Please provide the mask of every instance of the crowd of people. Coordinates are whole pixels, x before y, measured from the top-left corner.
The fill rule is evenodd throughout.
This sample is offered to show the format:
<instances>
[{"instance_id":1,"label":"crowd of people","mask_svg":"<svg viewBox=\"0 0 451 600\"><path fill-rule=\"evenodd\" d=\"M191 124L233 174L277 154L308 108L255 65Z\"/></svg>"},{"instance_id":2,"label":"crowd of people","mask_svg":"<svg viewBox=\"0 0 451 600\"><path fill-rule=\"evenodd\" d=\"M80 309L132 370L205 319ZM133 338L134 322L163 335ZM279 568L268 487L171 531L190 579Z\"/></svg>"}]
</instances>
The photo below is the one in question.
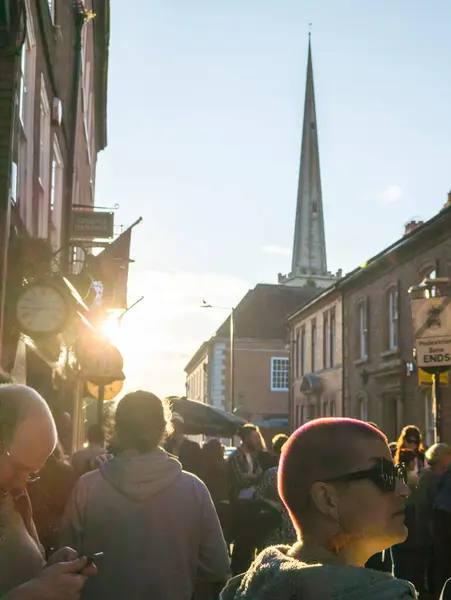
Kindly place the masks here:
<instances>
[{"instance_id":1,"label":"crowd of people","mask_svg":"<svg viewBox=\"0 0 451 600\"><path fill-rule=\"evenodd\" d=\"M72 600L82 599L136 600L260 600L361 599L380 600L437 599L451 597L446 583L451 574L451 448L442 442L425 449L419 427L406 426L397 441L390 444L375 424L343 418L317 419L302 426L289 438L281 434L274 438L269 451L258 427L248 424L239 431L240 444L227 459L220 441L212 438L201 446L186 437L181 415L170 415L165 402L145 390L128 394L117 404L114 437L107 445L102 428L93 425L88 431L88 445L69 458L64 454L52 414L44 399L31 388L11 384L0 386L0 598L7 600Z\"/></svg>"}]
</instances>

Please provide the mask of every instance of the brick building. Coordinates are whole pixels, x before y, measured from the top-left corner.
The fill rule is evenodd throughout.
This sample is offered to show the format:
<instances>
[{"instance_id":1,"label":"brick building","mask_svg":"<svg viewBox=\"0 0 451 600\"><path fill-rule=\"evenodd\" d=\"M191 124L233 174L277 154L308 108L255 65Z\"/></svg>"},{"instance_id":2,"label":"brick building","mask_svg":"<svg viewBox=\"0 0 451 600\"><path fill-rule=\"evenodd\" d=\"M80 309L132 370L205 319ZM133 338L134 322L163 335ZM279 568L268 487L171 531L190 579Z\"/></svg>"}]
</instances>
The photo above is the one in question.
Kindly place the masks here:
<instances>
[{"instance_id":1,"label":"brick building","mask_svg":"<svg viewBox=\"0 0 451 600\"><path fill-rule=\"evenodd\" d=\"M422 430L429 444L433 441L434 422L430 383L419 385L420 379L413 362L413 332L409 288L420 283L426 278L451 277L451 205L449 197L448 202L441 212L425 223L408 223L403 237L359 268L344 277L306 306L302 307L287 320L290 331L292 370L290 423L292 428L316 416L342 414L376 422L392 441L396 439L404 425L415 422ZM448 385L442 388L444 440L451 441L451 393ZM330 331L329 310L333 310L337 330L336 335L335 366L329 361L326 368L327 352L331 350L323 331ZM341 408L338 402L331 411L331 404L321 403L330 388L334 397L342 399Z\"/></svg>"},{"instance_id":2,"label":"brick building","mask_svg":"<svg viewBox=\"0 0 451 600\"><path fill-rule=\"evenodd\" d=\"M106 114L109 37L109 0L0 0L0 276L1 287L0 310L0 358L2 369L13 373L19 382L31 385L43 394L55 410L72 412L79 419L80 399L75 342L93 335L93 328L88 322L90 312L82 297L91 303L93 278L84 267L90 251L73 242L71 226L74 212L80 204L93 212L97 155L106 145ZM60 308L65 317L58 328L35 334L37 315L22 311L23 318L31 325L27 330L19 316L18 303L28 289L37 284L39 293L49 291L62 301Z\"/></svg>"},{"instance_id":3,"label":"brick building","mask_svg":"<svg viewBox=\"0 0 451 600\"><path fill-rule=\"evenodd\" d=\"M336 284L297 311L286 320L290 331L291 365L290 411L292 428L296 428L306 421L322 416L341 416L343 411L342 400L342 361L342 298Z\"/></svg>"},{"instance_id":4,"label":"brick building","mask_svg":"<svg viewBox=\"0 0 451 600\"><path fill-rule=\"evenodd\" d=\"M234 406L237 414L265 428L285 429L288 424L288 400L289 358L285 318L299 305L309 301L318 291L314 288L300 288L266 284L258 284L255 288L249 291L234 310ZM230 316L221 326L210 340L204 342L185 367L186 377L186 392L188 398L205 402L220 408L231 410L230 364Z\"/></svg>"},{"instance_id":5,"label":"brick building","mask_svg":"<svg viewBox=\"0 0 451 600\"><path fill-rule=\"evenodd\" d=\"M371 420L377 422L391 440L395 439L404 425L414 423L421 427L429 444L433 441L434 420L432 412L431 385L419 386L418 373L406 367L413 361L413 332L409 288L420 283L426 278L451 277L451 206L449 205L427 223L419 223L416 227L408 224L405 236L368 262L365 266L346 277L341 284L344 310L344 414ZM451 441L451 392L447 385L443 390L443 422L446 441Z\"/></svg>"}]
</instances>

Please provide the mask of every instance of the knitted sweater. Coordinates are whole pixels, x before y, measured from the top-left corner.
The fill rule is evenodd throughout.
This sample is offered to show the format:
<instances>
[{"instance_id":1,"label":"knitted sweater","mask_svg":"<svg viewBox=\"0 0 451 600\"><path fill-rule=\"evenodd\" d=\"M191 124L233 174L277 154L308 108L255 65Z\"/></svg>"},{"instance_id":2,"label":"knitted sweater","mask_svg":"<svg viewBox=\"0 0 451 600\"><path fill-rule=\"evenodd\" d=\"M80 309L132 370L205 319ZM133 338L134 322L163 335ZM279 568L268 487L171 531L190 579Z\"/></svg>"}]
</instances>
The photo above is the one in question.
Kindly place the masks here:
<instances>
[{"instance_id":1,"label":"knitted sweater","mask_svg":"<svg viewBox=\"0 0 451 600\"><path fill-rule=\"evenodd\" d=\"M396 579L387 573L383 573L364 568L335 565L307 565L288 555L290 547L286 546L268 548L261 553L247 573L231 580L221 595L221 600L364 600L417 600L417 594L413 586L408 582Z\"/></svg>"}]
</instances>

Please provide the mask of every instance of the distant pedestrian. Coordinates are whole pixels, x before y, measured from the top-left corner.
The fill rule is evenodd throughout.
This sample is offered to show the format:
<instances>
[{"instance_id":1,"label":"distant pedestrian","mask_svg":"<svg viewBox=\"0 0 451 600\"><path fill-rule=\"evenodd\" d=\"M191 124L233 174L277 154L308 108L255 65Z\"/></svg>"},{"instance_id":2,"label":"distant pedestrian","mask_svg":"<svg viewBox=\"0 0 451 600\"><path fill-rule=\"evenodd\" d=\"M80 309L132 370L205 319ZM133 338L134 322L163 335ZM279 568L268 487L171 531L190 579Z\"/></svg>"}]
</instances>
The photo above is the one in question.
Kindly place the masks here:
<instances>
[{"instance_id":1,"label":"distant pedestrian","mask_svg":"<svg viewBox=\"0 0 451 600\"><path fill-rule=\"evenodd\" d=\"M397 441L396 445L397 447L394 459L396 464L400 464L400 452L406 450L412 450L415 454L415 464L413 470L413 472L419 475L419 473L424 466L425 462L425 452L426 450L423 444L422 437L420 430L416 425L409 425L404 427Z\"/></svg>"},{"instance_id":2,"label":"distant pedestrian","mask_svg":"<svg viewBox=\"0 0 451 600\"><path fill-rule=\"evenodd\" d=\"M72 466L77 477L78 477L90 471L98 468L99 464L98 458L106 454L105 446L105 437L103 429L100 425L94 424L89 427L87 434L88 446L74 453L71 460Z\"/></svg>"},{"instance_id":3,"label":"distant pedestrian","mask_svg":"<svg viewBox=\"0 0 451 600\"><path fill-rule=\"evenodd\" d=\"M261 449L261 440L260 433L257 427L251 424L246 424L240 429L239 433L241 440L241 444L231 456L228 461L230 473L231 489L231 504L233 535L234 543L232 557L232 569L233 575L242 572L248 568L255 555L257 534L258 516L255 504L253 500L255 491L263 473L258 460L258 454Z\"/></svg>"},{"instance_id":4,"label":"distant pedestrian","mask_svg":"<svg viewBox=\"0 0 451 600\"><path fill-rule=\"evenodd\" d=\"M61 444L57 443L54 452L48 459L40 473L40 478L29 484L28 489L32 507L34 520L40 541L47 557L58 547L58 539L60 522L66 505L76 481L75 473L64 457L64 451Z\"/></svg>"},{"instance_id":5,"label":"distant pedestrian","mask_svg":"<svg viewBox=\"0 0 451 600\"><path fill-rule=\"evenodd\" d=\"M279 463L283 447L289 439L287 435L283 434L277 434L272 440L272 453L274 458L274 462L273 466L279 466Z\"/></svg>"},{"instance_id":6,"label":"distant pedestrian","mask_svg":"<svg viewBox=\"0 0 451 600\"><path fill-rule=\"evenodd\" d=\"M160 447L169 424L165 404L156 396L144 390L125 395L118 404L115 417L115 432L119 453L96 470L82 476L77 483L63 519L62 540L87 557L97 552L105 552L99 563L98 578L89 582L83 595L84 600L191 600L197 589L212 595L229 577L229 561L227 549L213 503L206 487L197 477L182 471L181 464Z\"/></svg>"},{"instance_id":7,"label":"distant pedestrian","mask_svg":"<svg viewBox=\"0 0 451 600\"><path fill-rule=\"evenodd\" d=\"M165 450L177 458L180 462L184 470L197 476L202 478L202 456L201 449L198 443L188 439L185 434L185 423L183 417L176 413L172 414L172 423L173 431L168 438L164 446Z\"/></svg>"},{"instance_id":8,"label":"distant pedestrian","mask_svg":"<svg viewBox=\"0 0 451 600\"><path fill-rule=\"evenodd\" d=\"M203 480L209 491L216 509L223 531L226 541L231 542L230 486L229 474L227 462L224 457L224 447L218 439L214 438L206 442L202 449L202 455L203 461L202 468Z\"/></svg>"}]
</instances>

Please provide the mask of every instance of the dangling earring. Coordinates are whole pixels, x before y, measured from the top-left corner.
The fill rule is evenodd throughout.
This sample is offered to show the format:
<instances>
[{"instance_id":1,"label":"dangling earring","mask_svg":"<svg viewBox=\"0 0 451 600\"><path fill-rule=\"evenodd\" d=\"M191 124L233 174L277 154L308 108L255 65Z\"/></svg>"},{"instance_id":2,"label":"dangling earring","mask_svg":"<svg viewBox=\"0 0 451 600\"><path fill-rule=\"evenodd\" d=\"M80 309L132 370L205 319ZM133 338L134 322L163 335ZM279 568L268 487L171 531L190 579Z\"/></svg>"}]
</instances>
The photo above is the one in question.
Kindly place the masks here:
<instances>
[{"instance_id":1,"label":"dangling earring","mask_svg":"<svg viewBox=\"0 0 451 600\"><path fill-rule=\"evenodd\" d=\"M336 525L338 530L334 535L332 535L329 541L329 550L338 555L340 552L348 547L353 537L351 534L347 534L343 532L341 528L339 523L337 521Z\"/></svg>"}]
</instances>

